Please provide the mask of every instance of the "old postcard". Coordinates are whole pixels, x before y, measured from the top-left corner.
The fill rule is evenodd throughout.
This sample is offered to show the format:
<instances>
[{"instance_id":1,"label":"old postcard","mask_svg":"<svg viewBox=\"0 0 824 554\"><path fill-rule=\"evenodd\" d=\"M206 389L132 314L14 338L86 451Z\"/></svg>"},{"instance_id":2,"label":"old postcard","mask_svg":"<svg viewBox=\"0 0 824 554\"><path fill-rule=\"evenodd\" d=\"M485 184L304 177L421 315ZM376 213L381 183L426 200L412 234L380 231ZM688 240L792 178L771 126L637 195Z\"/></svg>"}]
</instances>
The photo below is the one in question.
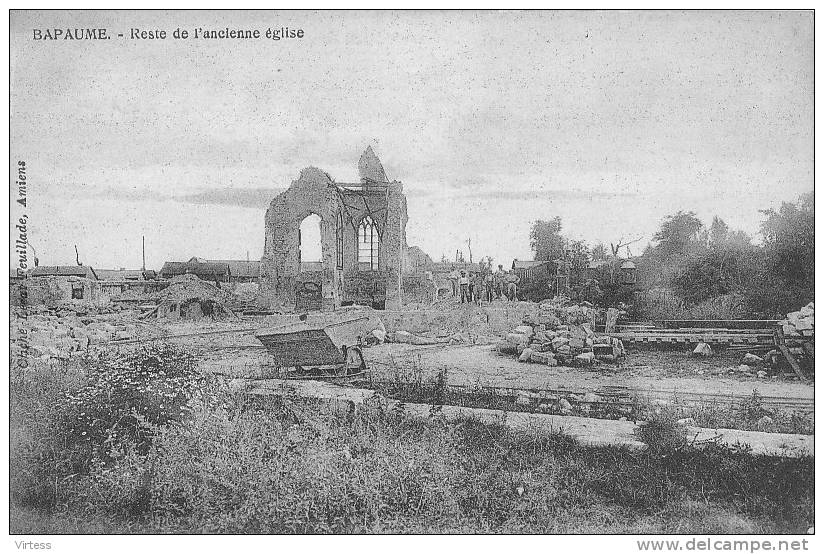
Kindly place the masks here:
<instances>
[{"instance_id":1,"label":"old postcard","mask_svg":"<svg viewBox=\"0 0 824 554\"><path fill-rule=\"evenodd\" d=\"M10 11L10 529L17 549L62 549L59 535L482 534L573 535L612 550L807 550L814 530L814 13L810 11L61 11ZM660 542L644 535L682 535ZM751 535L739 544L722 536Z\"/></svg>"}]
</instances>

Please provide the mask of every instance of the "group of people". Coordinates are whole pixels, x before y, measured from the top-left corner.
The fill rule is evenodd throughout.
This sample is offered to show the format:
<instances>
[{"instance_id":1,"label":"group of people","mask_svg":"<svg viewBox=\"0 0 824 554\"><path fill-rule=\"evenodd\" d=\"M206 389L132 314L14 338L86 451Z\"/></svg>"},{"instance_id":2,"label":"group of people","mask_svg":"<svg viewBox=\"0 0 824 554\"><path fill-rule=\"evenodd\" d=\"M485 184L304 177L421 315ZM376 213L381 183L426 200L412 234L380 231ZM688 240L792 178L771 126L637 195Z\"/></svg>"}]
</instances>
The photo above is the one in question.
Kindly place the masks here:
<instances>
[{"instance_id":1,"label":"group of people","mask_svg":"<svg viewBox=\"0 0 824 554\"><path fill-rule=\"evenodd\" d=\"M460 303L471 303L480 304L484 301L491 303L495 299L501 299L505 298L510 301L517 301L517 289L520 279L514 270L505 271L502 265L498 265L498 270L494 272L490 270L478 272L463 270L455 270L449 274L453 298L460 298Z\"/></svg>"}]
</instances>

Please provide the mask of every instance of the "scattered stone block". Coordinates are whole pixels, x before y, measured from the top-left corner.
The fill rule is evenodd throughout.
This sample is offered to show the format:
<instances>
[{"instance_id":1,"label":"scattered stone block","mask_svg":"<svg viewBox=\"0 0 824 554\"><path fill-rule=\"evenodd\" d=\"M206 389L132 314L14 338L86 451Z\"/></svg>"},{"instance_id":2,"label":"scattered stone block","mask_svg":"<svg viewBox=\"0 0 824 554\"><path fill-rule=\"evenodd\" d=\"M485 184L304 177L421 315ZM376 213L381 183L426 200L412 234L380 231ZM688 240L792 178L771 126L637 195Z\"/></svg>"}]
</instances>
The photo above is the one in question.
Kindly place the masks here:
<instances>
[{"instance_id":1,"label":"scattered stone block","mask_svg":"<svg viewBox=\"0 0 824 554\"><path fill-rule=\"evenodd\" d=\"M594 363L595 357L594 353L590 352L585 352L574 357L575 361L580 364L585 365L590 365Z\"/></svg>"},{"instance_id":2,"label":"scattered stone block","mask_svg":"<svg viewBox=\"0 0 824 554\"><path fill-rule=\"evenodd\" d=\"M743 356L742 363L749 366L756 366L763 363L763 359L756 355L751 353L747 353Z\"/></svg>"},{"instance_id":3,"label":"scattered stone block","mask_svg":"<svg viewBox=\"0 0 824 554\"><path fill-rule=\"evenodd\" d=\"M709 357L713 355L713 351L709 344L702 342L700 342L695 348L692 352L693 355L698 356Z\"/></svg>"}]
</instances>

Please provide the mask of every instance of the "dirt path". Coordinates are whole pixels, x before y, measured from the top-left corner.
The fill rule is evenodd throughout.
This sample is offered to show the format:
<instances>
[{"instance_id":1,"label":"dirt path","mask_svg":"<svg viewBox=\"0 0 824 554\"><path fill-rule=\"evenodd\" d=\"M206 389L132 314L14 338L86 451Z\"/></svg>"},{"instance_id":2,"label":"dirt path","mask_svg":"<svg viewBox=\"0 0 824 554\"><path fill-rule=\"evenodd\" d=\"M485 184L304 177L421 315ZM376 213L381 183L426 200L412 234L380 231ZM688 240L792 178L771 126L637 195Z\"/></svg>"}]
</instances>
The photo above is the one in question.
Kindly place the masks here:
<instances>
[{"instance_id":1,"label":"dirt path","mask_svg":"<svg viewBox=\"0 0 824 554\"><path fill-rule=\"evenodd\" d=\"M749 396L756 389L767 403L783 404L787 407L811 408L814 396L814 385L777 380L728 378L715 375L689 377L667 376L667 371L647 365L637 368L620 368L604 365L592 370L521 363L509 356L500 355L490 346L476 346L440 348L414 347L407 345L388 344L366 350L366 355L378 376L391 374L393 365L406 371L420 369L425 379L433 377L441 370L446 370L448 384L535 389L564 389L596 392L605 389L630 389L652 399L670 399L674 396L690 400L711 401L724 397L739 399Z\"/></svg>"},{"instance_id":2,"label":"dirt path","mask_svg":"<svg viewBox=\"0 0 824 554\"><path fill-rule=\"evenodd\" d=\"M585 445L594 446L614 445L637 449L646 448L646 444L640 440L638 431L640 426L637 422L585 418L581 417L523 413L445 405L440 407L440 413L450 420L472 418L489 423L498 423L521 432L562 432ZM237 380L238 387L247 389L251 394L289 396L293 395L320 400L329 405L332 410L347 414L352 409L362 406L366 408L383 406L384 410L401 408L408 414L426 418L431 416L431 406L424 404L406 403L400 404L396 401L382 399L372 390L337 386L332 384L309 381L287 381L273 379L265 381L253 381ZM686 427L687 435L697 444L712 442L729 445L748 445L754 454L778 455L791 457L814 454L814 437L810 435L771 433L725 429L709 429L697 427Z\"/></svg>"}]
</instances>

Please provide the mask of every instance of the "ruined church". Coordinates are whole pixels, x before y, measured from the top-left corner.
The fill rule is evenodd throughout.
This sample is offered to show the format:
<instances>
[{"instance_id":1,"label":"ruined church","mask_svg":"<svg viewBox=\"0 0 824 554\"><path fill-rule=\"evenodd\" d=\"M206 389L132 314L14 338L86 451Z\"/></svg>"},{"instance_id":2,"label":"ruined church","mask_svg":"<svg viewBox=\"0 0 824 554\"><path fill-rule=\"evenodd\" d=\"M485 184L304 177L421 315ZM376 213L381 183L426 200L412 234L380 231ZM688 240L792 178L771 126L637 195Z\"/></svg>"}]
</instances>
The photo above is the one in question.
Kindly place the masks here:
<instances>
[{"instance_id":1,"label":"ruined church","mask_svg":"<svg viewBox=\"0 0 824 554\"><path fill-rule=\"evenodd\" d=\"M314 167L305 168L287 190L273 199L265 215L265 243L262 261L261 290L275 306L292 307L297 311L328 310L351 304L368 305L378 309L394 309L400 307L406 245L407 206L401 182L389 180L380 161L369 146L358 161L360 183L337 183L326 172ZM308 218L320 221L320 260L306 260L306 237L302 236L302 224Z\"/></svg>"}]
</instances>

